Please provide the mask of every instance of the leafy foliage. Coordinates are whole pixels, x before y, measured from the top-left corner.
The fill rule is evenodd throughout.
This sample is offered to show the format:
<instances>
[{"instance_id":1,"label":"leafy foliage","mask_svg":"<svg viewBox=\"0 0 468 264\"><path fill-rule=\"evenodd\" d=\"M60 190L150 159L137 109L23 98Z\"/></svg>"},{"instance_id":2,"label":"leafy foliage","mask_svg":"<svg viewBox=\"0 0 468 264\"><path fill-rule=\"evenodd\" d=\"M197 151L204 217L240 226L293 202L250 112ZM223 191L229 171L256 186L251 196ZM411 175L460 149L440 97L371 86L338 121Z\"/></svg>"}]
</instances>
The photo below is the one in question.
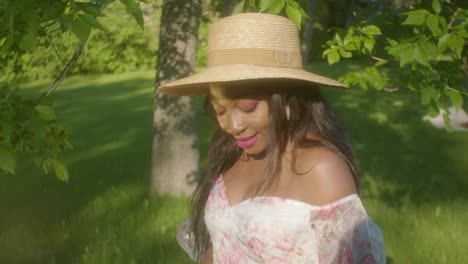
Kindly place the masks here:
<instances>
[{"instance_id":1,"label":"leafy foliage","mask_svg":"<svg viewBox=\"0 0 468 264\"><path fill-rule=\"evenodd\" d=\"M412 10L404 13L405 19L401 21L402 33L394 38L385 35L378 26L362 24L352 27L345 33L337 32L334 37L325 44L327 48L323 54L330 64L338 63L342 58L350 58L354 56L364 56L372 59L371 65L358 72L351 72L340 78L344 84L363 88L374 87L379 90L392 85L402 85L413 91L421 93L421 103L428 108L427 112L432 116L439 114L439 109L443 109L446 126L450 129L448 111L449 104L459 108L463 106L463 96L468 96L468 92L463 90L466 67L466 50L464 44L468 38L468 11L459 7L450 9L447 5L437 0L432 1L432 10L420 9ZM401 80L393 80L387 77L383 69L384 65L396 70ZM446 18L450 19L448 24ZM447 6L447 10L442 9Z\"/></svg>"},{"instance_id":2,"label":"leafy foliage","mask_svg":"<svg viewBox=\"0 0 468 264\"><path fill-rule=\"evenodd\" d=\"M48 48L53 49L63 64L65 63L58 53L52 39L71 33L76 37L71 43L81 46L88 42L93 29L107 30L97 19L106 15L102 10L116 0L95 0L86 2L70 0L57 1L49 0L10 0L0 2L0 23L6 27L0 28L0 159L0 173L15 173L16 156L20 153L30 153L36 165L43 168L46 173L52 169L59 180L68 181L68 172L66 166L60 161L59 156L66 148L73 148L69 141L70 133L57 122L52 102L49 98L36 100L28 99L18 93L17 83L27 70L38 66L50 64L51 58L37 61L34 55ZM124 5L140 26L143 27L143 18L141 10L135 0L121 0L120 3ZM74 62L63 66L64 70L56 82L60 83Z\"/></svg>"},{"instance_id":3,"label":"leafy foliage","mask_svg":"<svg viewBox=\"0 0 468 264\"><path fill-rule=\"evenodd\" d=\"M288 18L295 23L299 30L305 18L309 18L307 14L301 6L299 2L295 0L241 0L234 8L233 13L235 14L247 11L268 12L266 13L278 14L284 11Z\"/></svg>"}]
</instances>

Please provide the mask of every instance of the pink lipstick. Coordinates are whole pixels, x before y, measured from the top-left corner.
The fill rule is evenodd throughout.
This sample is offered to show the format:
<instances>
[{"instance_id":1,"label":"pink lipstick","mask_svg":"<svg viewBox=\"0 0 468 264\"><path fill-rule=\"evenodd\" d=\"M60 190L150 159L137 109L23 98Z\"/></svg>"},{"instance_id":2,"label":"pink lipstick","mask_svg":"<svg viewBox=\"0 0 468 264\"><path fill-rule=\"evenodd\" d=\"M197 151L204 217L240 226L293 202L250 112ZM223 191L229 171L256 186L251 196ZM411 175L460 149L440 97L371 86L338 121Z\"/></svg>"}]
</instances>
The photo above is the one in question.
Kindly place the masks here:
<instances>
[{"instance_id":1,"label":"pink lipstick","mask_svg":"<svg viewBox=\"0 0 468 264\"><path fill-rule=\"evenodd\" d=\"M236 142L238 146L244 149L246 149L252 147L255 143L257 139L257 134L256 134L253 136L240 139L236 139Z\"/></svg>"}]
</instances>

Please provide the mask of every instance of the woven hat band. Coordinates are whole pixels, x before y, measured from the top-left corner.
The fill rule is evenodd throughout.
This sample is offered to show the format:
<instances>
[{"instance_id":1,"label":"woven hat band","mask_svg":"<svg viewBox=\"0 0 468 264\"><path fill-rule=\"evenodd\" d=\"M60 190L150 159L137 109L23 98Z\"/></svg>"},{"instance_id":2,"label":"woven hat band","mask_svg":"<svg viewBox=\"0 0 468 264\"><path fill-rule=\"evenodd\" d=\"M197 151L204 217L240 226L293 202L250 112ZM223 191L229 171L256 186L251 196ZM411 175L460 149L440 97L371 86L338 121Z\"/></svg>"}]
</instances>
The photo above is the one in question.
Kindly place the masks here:
<instances>
[{"instance_id":1,"label":"woven hat band","mask_svg":"<svg viewBox=\"0 0 468 264\"><path fill-rule=\"evenodd\" d=\"M207 67L210 67L219 65L240 64L246 64L271 67L281 67L303 69L302 59L301 55L297 52L262 49L230 49L226 50L217 50L211 51L208 55Z\"/></svg>"}]
</instances>

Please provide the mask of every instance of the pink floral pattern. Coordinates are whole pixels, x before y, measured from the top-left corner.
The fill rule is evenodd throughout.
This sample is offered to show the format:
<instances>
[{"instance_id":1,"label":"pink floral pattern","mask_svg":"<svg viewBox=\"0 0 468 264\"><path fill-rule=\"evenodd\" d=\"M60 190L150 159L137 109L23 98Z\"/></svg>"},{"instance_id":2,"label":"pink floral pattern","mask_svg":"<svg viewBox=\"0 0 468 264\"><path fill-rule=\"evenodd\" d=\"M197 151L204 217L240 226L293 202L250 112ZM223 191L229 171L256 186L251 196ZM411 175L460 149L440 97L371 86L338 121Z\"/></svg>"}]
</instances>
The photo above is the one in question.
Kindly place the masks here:
<instances>
[{"instance_id":1,"label":"pink floral pattern","mask_svg":"<svg viewBox=\"0 0 468 264\"><path fill-rule=\"evenodd\" d=\"M300 201L268 196L262 196L246 200L234 206L229 204L222 176L217 180L209 196L205 209L205 220L212 242L214 263L226 264L253 263L283 264L290 263L364 263L368 264L379 263L385 263L385 253L382 235L379 229L368 217L358 195L354 194L346 197L324 206L314 206ZM189 220L181 225L178 232L177 239L186 252L193 258L191 247L190 233L188 232Z\"/></svg>"}]
</instances>

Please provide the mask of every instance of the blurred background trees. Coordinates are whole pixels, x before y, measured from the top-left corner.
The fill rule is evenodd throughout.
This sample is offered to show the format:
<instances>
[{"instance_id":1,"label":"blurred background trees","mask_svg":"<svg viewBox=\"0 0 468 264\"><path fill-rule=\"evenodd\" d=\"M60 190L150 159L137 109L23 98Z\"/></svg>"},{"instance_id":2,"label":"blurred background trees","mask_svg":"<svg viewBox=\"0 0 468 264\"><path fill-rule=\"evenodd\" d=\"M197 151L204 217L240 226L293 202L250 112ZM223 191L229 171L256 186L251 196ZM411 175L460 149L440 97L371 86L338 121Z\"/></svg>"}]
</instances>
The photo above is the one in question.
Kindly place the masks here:
<instances>
[{"instance_id":1,"label":"blurred background trees","mask_svg":"<svg viewBox=\"0 0 468 264\"><path fill-rule=\"evenodd\" d=\"M389 263L465 263L467 240L464 235L468 229L466 212L468 160L465 154L468 140L465 132L451 132L435 129L420 118L428 112L453 105L466 107L466 1L286 0L228 0L172 1L152 0L139 1L85 0L0 0L0 206L0 263L189 263L173 239L177 224L187 217L187 199L162 196L161 193L178 194L187 193L196 174L203 175L212 123L202 115L203 98L182 99L156 97L154 92L159 83L199 71L206 65L207 33L209 23L234 12L271 12L290 17L300 28L303 39L304 65L307 69L342 80L354 88L346 92L324 89L324 95L344 118L353 138L362 177L362 196L368 212L382 228L387 244ZM179 145L177 138L186 138L182 152L167 153ZM52 171L61 180L68 181L68 169L71 174L67 185L43 174ZM177 160L193 164L179 171ZM182 173L172 180L174 168ZM175 131L183 133L171 141Z\"/></svg>"},{"instance_id":2,"label":"blurred background trees","mask_svg":"<svg viewBox=\"0 0 468 264\"><path fill-rule=\"evenodd\" d=\"M149 24L154 23L158 2L156 1L141 7L133 0L115 1L111 0L87 1L22 0L0 2L0 68L0 174L15 172L16 158L19 153L28 153L38 167L43 168L44 172L54 171L59 179L68 181L68 173L65 165L60 160L60 155L65 149L72 148L69 131L57 122L52 100L48 97L60 84L66 76L74 74L91 74L116 73L153 68L157 39L154 32L142 30L145 18ZM55 78L46 91L34 98L25 97L18 92L18 85L27 81ZM147 13L144 17L142 11Z\"/></svg>"}]
</instances>

